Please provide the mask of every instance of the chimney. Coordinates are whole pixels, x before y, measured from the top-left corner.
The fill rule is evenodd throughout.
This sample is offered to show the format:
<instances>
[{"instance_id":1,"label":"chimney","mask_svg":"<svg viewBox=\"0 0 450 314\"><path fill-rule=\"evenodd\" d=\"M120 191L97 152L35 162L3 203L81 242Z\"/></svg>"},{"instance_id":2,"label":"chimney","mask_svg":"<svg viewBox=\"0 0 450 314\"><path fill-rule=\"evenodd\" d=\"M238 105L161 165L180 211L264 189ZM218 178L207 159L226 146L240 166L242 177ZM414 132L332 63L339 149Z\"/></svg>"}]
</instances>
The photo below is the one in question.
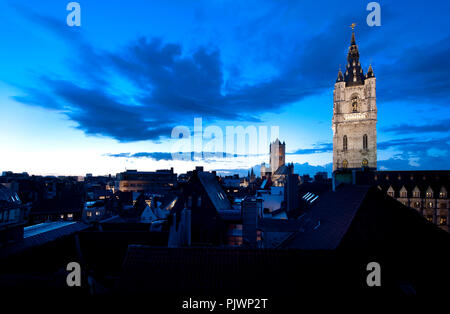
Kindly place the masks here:
<instances>
[{"instance_id":1,"label":"chimney","mask_svg":"<svg viewBox=\"0 0 450 314\"><path fill-rule=\"evenodd\" d=\"M243 243L253 248L257 246L257 220L258 216L257 211L258 207L256 198L252 197L246 197L242 204L243 216Z\"/></svg>"}]
</instances>

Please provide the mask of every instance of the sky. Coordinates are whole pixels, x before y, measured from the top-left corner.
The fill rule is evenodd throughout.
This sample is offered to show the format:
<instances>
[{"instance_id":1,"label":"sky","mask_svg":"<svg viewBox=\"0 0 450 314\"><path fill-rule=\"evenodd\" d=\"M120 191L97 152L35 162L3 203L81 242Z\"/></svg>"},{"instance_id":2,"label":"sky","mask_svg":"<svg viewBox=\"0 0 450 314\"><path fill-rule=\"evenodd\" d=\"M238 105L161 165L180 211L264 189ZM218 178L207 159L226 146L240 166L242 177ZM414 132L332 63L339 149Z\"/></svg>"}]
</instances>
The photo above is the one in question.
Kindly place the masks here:
<instances>
[{"instance_id":1,"label":"sky","mask_svg":"<svg viewBox=\"0 0 450 314\"><path fill-rule=\"evenodd\" d=\"M351 36L350 23L357 23L355 33L364 72L372 64L377 81L378 133L378 168L384 170L450 170L450 33L450 22L446 15L450 8L448 1L391 1L378 1L381 7L381 26L369 27L366 22L368 1L286 1L176 0L78 1L81 8L81 27L66 25L68 0L31 1L17 0L0 0L0 171L28 172L32 174L81 175L92 173L96 175L113 174L129 169L148 171L173 167L180 174L201 165L207 170L218 170L224 173L243 172L268 160L269 141L277 136L286 143L286 162L294 162L296 172L313 174L317 171L331 171L333 90L339 67L344 67ZM227 127L239 127L257 130L256 138L247 138L242 152L218 146L220 132L225 137ZM190 156L188 160L173 160L171 153L181 142L183 151L223 151L227 154ZM183 141L175 130L185 130Z\"/></svg>"}]
</instances>

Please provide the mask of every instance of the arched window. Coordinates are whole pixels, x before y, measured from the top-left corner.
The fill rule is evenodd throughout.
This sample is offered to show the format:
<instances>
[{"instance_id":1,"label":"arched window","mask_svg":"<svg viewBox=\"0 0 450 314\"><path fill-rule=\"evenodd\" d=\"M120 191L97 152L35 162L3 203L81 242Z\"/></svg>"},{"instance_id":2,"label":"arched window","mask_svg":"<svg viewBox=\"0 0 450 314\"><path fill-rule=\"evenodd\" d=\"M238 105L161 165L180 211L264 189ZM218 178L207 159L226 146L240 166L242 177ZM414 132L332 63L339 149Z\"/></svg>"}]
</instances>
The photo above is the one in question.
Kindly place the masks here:
<instances>
[{"instance_id":1,"label":"arched window","mask_svg":"<svg viewBox=\"0 0 450 314\"><path fill-rule=\"evenodd\" d=\"M367 134L364 134L363 137L363 149L368 149L368 138Z\"/></svg>"},{"instance_id":2,"label":"arched window","mask_svg":"<svg viewBox=\"0 0 450 314\"><path fill-rule=\"evenodd\" d=\"M344 135L343 140L343 150L346 151L347 151L348 144L347 137L348 136Z\"/></svg>"},{"instance_id":3,"label":"arched window","mask_svg":"<svg viewBox=\"0 0 450 314\"><path fill-rule=\"evenodd\" d=\"M368 165L368 160L364 158L362 161L362 167L367 167Z\"/></svg>"},{"instance_id":4,"label":"arched window","mask_svg":"<svg viewBox=\"0 0 450 314\"><path fill-rule=\"evenodd\" d=\"M355 95L353 96L352 97L352 101L351 99L352 107L352 112L358 112L358 97L359 96Z\"/></svg>"},{"instance_id":5,"label":"arched window","mask_svg":"<svg viewBox=\"0 0 450 314\"><path fill-rule=\"evenodd\" d=\"M348 166L348 161L346 160L344 160L342 164L343 166L343 168L347 168Z\"/></svg>"}]
</instances>

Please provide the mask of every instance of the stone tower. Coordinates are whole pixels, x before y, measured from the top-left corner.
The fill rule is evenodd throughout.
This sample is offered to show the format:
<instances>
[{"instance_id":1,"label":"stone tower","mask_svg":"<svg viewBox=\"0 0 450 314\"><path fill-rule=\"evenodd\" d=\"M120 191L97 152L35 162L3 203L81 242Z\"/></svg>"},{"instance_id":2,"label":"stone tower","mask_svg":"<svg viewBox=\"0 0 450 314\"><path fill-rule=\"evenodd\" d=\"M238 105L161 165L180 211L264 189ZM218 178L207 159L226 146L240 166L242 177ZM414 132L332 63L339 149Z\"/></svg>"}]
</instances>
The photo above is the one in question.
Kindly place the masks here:
<instances>
[{"instance_id":1,"label":"stone tower","mask_svg":"<svg viewBox=\"0 0 450 314\"><path fill-rule=\"evenodd\" d=\"M369 66L367 74L365 76L359 60L359 52L356 43L354 30L353 30L344 74L339 70L337 79L335 84L333 96L334 100L333 109L332 127L333 133L333 171L340 169L357 169L366 168L377 169L377 162L376 126L377 120L376 93L376 79L371 65Z\"/></svg>"},{"instance_id":2,"label":"stone tower","mask_svg":"<svg viewBox=\"0 0 450 314\"><path fill-rule=\"evenodd\" d=\"M281 143L278 138L272 143L270 145L270 169L273 175L279 167L283 166L285 163L285 142Z\"/></svg>"}]
</instances>

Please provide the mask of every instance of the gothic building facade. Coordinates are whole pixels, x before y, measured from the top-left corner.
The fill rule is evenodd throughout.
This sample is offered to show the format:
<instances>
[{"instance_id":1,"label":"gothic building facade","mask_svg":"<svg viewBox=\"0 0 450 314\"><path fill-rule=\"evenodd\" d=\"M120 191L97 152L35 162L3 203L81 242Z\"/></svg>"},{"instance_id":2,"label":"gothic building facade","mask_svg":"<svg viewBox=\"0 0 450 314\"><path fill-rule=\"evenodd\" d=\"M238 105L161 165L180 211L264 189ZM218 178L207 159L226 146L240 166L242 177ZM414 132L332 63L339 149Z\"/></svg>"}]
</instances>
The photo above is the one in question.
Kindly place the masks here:
<instances>
[{"instance_id":1,"label":"gothic building facade","mask_svg":"<svg viewBox=\"0 0 450 314\"><path fill-rule=\"evenodd\" d=\"M359 60L359 51L356 43L354 30L353 32L350 46L348 50L347 61L344 75L340 69L335 85L333 97L334 98L332 123L333 137L333 171L340 169L359 169L364 168L377 169L377 133L376 129L377 117L376 94L376 79L371 65L365 75Z\"/></svg>"},{"instance_id":2,"label":"gothic building facade","mask_svg":"<svg viewBox=\"0 0 450 314\"><path fill-rule=\"evenodd\" d=\"M270 167L267 167L265 163L261 163L261 177L269 177L276 173L278 169L285 167L285 149L286 145L284 141L282 144L278 137L274 142L270 143Z\"/></svg>"}]
</instances>

